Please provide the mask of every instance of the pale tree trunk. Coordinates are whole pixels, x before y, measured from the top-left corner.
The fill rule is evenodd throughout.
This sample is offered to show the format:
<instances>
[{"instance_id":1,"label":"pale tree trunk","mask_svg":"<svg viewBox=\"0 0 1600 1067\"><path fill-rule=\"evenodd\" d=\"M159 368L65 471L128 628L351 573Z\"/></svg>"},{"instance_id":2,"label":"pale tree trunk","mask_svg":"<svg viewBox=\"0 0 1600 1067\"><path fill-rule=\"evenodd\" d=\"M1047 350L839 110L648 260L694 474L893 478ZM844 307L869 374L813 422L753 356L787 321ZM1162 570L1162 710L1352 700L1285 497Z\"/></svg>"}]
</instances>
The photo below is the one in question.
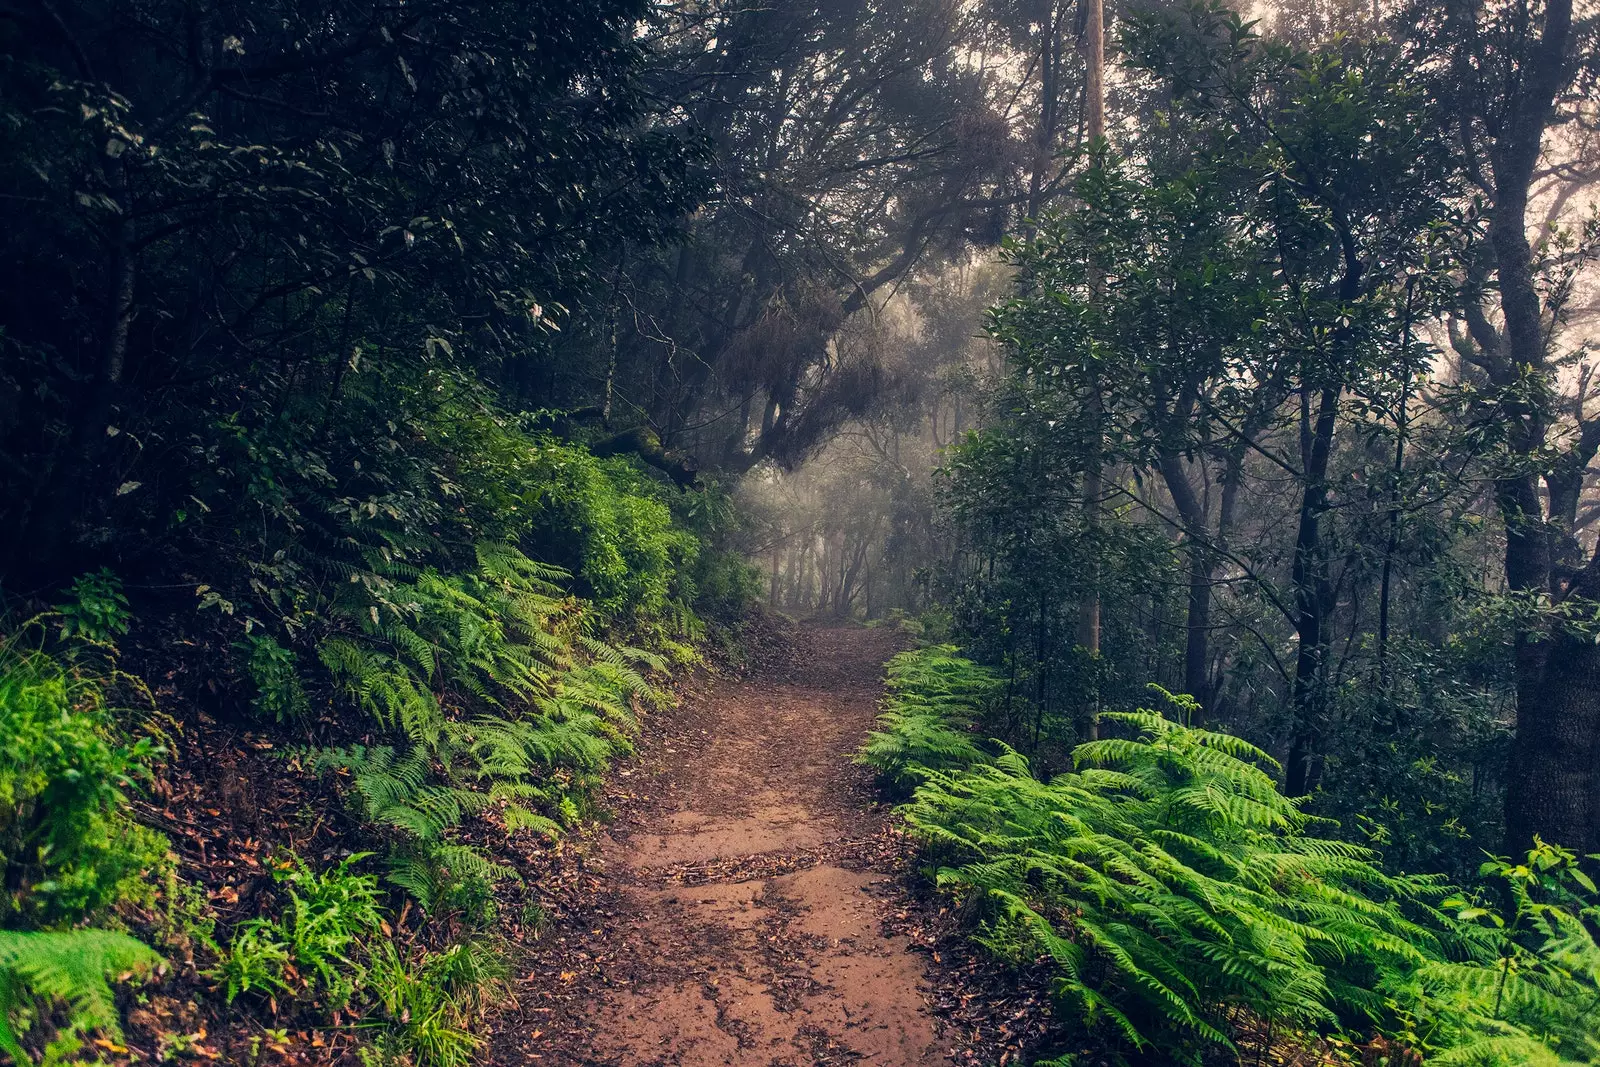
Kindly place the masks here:
<instances>
[{"instance_id":1,"label":"pale tree trunk","mask_svg":"<svg viewBox=\"0 0 1600 1067\"><path fill-rule=\"evenodd\" d=\"M1092 146L1105 138L1104 75L1104 12L1102 0L1082 0L1086 5L1086 22L1083 46L1085 66L1085 132ZM1102 399L1095 384L1089 398L1090 411L1096 430L1089 463L1084 475L1083 488L1086 528L1092 551L1097 552L1093 545L1099 530L1099 515L1104 488L1098 423L1103 413ZM1101 619L1100 570L1097 561L1092 563L1090 589L1079 605L1077 633L1078 643L1097 667L1100 654ZM1082 740L1093 740L1097 735L1096 716L1099 710L1098 684L1096 684L1079 731ZM1098 264L1090 263L1090 300L1097 302L1103 299L1104 281L1103 270Z\"/></svg>"}]
</instances>

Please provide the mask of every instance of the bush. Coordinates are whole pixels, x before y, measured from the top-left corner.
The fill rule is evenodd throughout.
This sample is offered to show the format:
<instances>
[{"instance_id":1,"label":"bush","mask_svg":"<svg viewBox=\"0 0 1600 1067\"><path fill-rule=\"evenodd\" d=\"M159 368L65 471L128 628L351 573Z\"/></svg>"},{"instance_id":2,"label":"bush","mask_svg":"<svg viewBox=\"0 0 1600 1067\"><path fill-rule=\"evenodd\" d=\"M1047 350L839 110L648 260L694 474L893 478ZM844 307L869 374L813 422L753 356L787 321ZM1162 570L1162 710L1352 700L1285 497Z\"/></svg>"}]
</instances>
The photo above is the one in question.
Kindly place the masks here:
<instances>
[{"instance_id":1,"label":"bush","mask_svg":"<svg viewBox=\"0 0 1600 1067\"><path fill-rule=\"evenodd\" d=\"M1300 1029L1333 1024L1346 1010L1365 1005L1379 965L1389 969L1438 949L1435 935L1402 918L1400 906L1425 897L1423 886L1384 876L1364 848L1310 835L1311 820L1276 790L1265 754L1234 737L1184 727L1151 711L1104 717L1137 730L1138 739L1093 741L1076 749L1078 771L1041 783L1015 752L973 769L930 773L905 813L916 833L948 861L938 872L938 883L968 901L982 924L981 941L1002 956L1023 961L1044 953L1056 968L1055 992L1069 1010L1091 1022L1110 1022L1133 1047L1156 1049L1172 1061L1198 1064L1205 1045L1228 1042L1225 1020L1236 1011Z\"/></svg>"},{"instance_id":2,"label":"bush","mask_svg":"<svg viewBox=\"0 0 1600 1067\"><path fill-rule=\"evenodd\" d=\"M0 647L0 868L4 868L7 893L0 907L0 920L38 925L70 924L97 915L122 898L148 896L147 874L164 862L168 844L159 834L136 824L126 816L127 790L147 775L157 747L146 737L129 744L119 738L102 681L88 670L35 650L18 649L15 635Z\"/></svg>"},{"instance_id":3,"label":"bush","mask_svg":"<svg viewBox=\"0 0 1600 1067\"><path fill-rule=\"evenodd\" d=\"M528 524L522 540L539 550L540 555L573 571L602 618L630 622L659 616L674 598L677 575L692 566L699 550L699 540L676 524L659 488L625 458L599 459L580 446L541 441L530 447L522 500Z\"/></svg>"}]
</instances>

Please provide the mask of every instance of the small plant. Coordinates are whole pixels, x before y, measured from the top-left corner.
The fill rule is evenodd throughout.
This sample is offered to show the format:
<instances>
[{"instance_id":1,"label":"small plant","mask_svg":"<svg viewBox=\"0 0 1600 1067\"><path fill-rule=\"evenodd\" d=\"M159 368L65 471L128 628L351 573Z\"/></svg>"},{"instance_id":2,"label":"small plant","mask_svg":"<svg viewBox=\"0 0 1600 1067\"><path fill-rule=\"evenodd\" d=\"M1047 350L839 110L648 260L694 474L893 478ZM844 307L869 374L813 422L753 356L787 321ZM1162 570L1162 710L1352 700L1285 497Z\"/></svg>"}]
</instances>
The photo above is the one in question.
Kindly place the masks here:
<instances>
[{"instance_id":1,"label":"small plant","mask_svg":"<svg viewBox=\"0 0 1600 1067\"><path fill-rule=\"evenodd\" d=\"M302 979L309 985L319 982L332 1006L343 1006L365 974L355 952L380 931L384 921L380 913L377 879L374 875L353 873L350 868L372 854L358 853L345 858L338 865L318 875L297 856L289 854L274 874L285 887L290 901L284 917L285 943Z\"/></svg>"},{"instance_id":2,"label":"small plant","mask_svg":"<svg viewBox=\"0 0 1600 1067\"><path fill-rule=\"evenodd\" d=\"M289 991L290 987L284 978L285 970L292 957L280 924L268 919L258 918L249 920L237 927L217 966L205 973L224 984L226 1000L231 1004L239 995L252 992L268 995Z\"/></svg>"},{"instance_id":3,"label":"small plant","mask_svg":"<svg viewBox=\"0 0 1600 1067\"><path fill-rule=\"evenodd\" d=\"M61 619L62 636L66 638L81 638L91 642L108 644L128 632L131 616L128 603L119 578L106 567L75 579L67 591L67 599L55 608Z\"/></svg>"},{"instance_id":4,"label":"small plant","mask_svg":"<svg viewBox=\"0 0 1600 1067\"><path fill-rule=\"evenodd\" d=\"M519 923L535 940L542 936L549 923L549 915L546 909L538 903L528 902L523 905L519 911L518 918Z\"/></svg>"},{"instance_id":5,"label":"small plant","mask_svg":"<svg viewBox=\"0 0 1600 1067\"><path fill-rule=\"evenodd\" d=\"M19 1040L52 1005L64 1008L66 1021L47 1042L44 1051L46 1061L68 1054L80 1045L82 1036L98 1029L114 1037L121 1036L110 980L146 973L162 963L158 954L129 935L102 930L76 930L65 932L34 932L0 931L0 1047L17 1065L34 1062Z\"/></svg>"},{"instance_id":6,"label":"small plant","mask_svg":"<svg viewBox=\"0 0 1600 1067\"><path fill-rule=\"evenodd\" d=\"M319 875L291 852L275 867L274 876L285 888L288 902L282 919L255 918L239 925L217 967L207 973L224 984L229 1003L244 992L323 994L331 1008L345 1005L364 979L367 944L383 927L376 876L353 873L350 868L371 854L357 853Z\"/></svg>"},{"instance_id":7,"label":"small plant","mask_svg":"<svg viewBox=\"0 0 1600 1067\"><path fill-rule=\"evenodd\" d=\"M411 1062L420 1067L466 1067L483 1042L469 1027L494 995L504 992L505 964L500 952L484 941L461 942L442 952L407 959L392 942L384 941L374 954L367 988L381 1005L383 1020L375 1044L384 1062Z\"/></svg>"},{"instance_id":8,"label":"small plant","mask_svg":"<svg viewBox=\"0 0 1600 1067\"><path fill-rule=\"evenodd\" d=\"M246 667L253 687L252 708L258 717L280 723L301 718L308 712L309 706L300 678L300 667L294 651L281 645L273 636L265 634L250 634L234 648L245 657Z\"/></svg>"}]
</instances>

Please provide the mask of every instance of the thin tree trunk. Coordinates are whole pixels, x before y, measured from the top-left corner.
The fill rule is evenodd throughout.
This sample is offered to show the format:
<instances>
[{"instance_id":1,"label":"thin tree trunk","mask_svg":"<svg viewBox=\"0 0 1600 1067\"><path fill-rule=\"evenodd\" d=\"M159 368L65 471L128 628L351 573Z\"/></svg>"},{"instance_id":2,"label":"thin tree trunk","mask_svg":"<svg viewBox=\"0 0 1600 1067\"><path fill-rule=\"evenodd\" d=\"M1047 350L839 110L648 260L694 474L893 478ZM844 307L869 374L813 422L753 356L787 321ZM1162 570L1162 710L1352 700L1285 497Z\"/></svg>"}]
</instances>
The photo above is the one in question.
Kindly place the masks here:
<instances>
[{"instance_id":1,"label":"thin tree trunk","mask_svg":"<svg viewBox=\"0 0 1600 1067\"><path fill-rule=\"evenodd\" d=\"M1103 466L1100 455L1099 421L1103 414L1103 403L1097 385L1090 395L1091 420L1097 430L1083 484L1086 529L1091 550L1090 590L1079 605L1077 639L1097 672L1100 654L1101 614L1097 537L1103 485ZM1086 5L1086 22L1083 47L1085 63L1085 131L1092 145L1102 141L1105 135L1104 80L1104 12L1102 0L1082 0ZM1097 738L1097 718L1099 710L1099 686L1095 681L1078 734L1083 741ZM1104 271L1098 264L1090 263L1090 300L1098 303L1104 296Z\"/></svg>"},{"instance_id":2,"label":"thin tree trunk","mask_svg":"<svg viewBox=\"0 0 1600 1067\"><path fill-rule=\"evenodd\" d=\"M1324 690L1323 672L1327 651L1323 631L1330 598L1320 519L1328 506L1326 476L1331 454L1341 390L1331 386L1321 391L1314 425L1310 430L1304 458L1305 484L1302 495L1293 566L1298 644L1293 694L1295 717L1290 755L1286 772L1286 792L1291 796L1303 796L1315 788Z\"/></svg>"},{"instance_id":3,"label":"thin tree trunk","mask_svg":"<svg viewBox=\"0 0 1600 1067\"><path fill-rule=\"evenodd\" d=\"M1213 554L1207 542L1207 525L1205 513L1178 456L1169 454L1161 457L1159 465L1165 482L1185 528L1184 547L1189 560L1189 583L1187 608L1183 690L1206 709L1210 702L1209 665L1209 640L1213 574Z\"/></svg>"}]
</instances>

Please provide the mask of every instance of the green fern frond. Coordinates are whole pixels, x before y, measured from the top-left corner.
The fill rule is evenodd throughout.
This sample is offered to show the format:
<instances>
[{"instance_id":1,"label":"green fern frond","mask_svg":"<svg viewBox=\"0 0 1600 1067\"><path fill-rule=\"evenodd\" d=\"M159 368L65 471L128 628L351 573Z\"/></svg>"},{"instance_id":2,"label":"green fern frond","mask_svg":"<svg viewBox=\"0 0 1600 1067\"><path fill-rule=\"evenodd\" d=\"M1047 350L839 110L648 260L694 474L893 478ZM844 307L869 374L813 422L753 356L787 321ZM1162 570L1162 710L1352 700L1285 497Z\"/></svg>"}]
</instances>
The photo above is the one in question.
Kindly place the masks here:
<instances>
[{"instance_id":1,"label":"green fern frond","mask_svg":"<svg viewBox=\"0 0 1600 1067\"><path fill-rule=\"evenodd\" d=\"M31 1061L19 1042L18 1027L23 1021L22 1013L29 1001L65 1004L70 1031L79 1032L100 1029L115 1037L121 1036L111 980L123 975L145 973L162 963L160 956L146 945L125 934L101 930L77 930L65 932L23 932L0 930L0 1045L18 1064Z\"/></svg>"}]
</instances>

